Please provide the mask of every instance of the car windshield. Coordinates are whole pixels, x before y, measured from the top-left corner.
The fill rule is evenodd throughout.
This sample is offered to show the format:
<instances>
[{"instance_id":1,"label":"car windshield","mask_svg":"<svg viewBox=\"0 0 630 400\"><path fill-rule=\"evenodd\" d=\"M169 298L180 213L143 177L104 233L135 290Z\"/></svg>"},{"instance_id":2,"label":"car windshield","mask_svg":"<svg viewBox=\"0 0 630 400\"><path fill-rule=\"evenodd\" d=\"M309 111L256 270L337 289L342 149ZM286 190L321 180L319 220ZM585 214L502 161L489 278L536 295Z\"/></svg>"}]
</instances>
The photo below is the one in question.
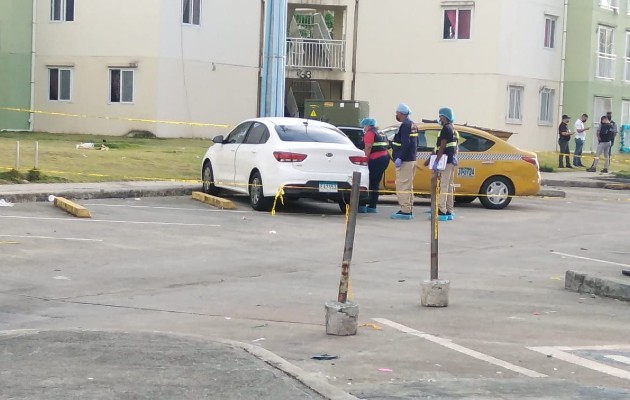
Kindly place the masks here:
<instances>
[{"instance_id":1,"label":"car windshield","mask_svg":"<svg viewBox=\"0 0 630 400\"><path fill-rule=\"evenodd\" d=\"M327 143L348 144L350 141L343 133L335 128L331 128L323 126L307 125L278 125L275 128L281 140L289 142L316 142Z\"/></svg>"}]
</instances>

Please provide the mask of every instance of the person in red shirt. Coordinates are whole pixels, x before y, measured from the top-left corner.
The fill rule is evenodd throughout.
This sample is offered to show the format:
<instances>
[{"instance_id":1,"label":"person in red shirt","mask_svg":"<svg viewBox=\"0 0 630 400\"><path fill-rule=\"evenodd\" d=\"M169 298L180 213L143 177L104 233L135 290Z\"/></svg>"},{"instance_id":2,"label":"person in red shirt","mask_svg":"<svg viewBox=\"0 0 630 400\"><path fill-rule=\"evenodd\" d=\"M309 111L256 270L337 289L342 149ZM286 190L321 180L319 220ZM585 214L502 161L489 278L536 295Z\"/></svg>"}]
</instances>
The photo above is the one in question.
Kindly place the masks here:
<instances>
[{"instance_id":1,"label":"person in red shirt","mask_svg":"<svg viewBox=\"0 0 630 400\"><path fill-rule=\"evenodd\" d=\"M384 172L388 166L390 161L389 151L388 153L389 144L387 137L379 132L376 126L377 124L376 120L372 118L365 118L359 123L364 130L364 135L363 139L365 156L368 157L369 181L369 192L368 203L360 206L358 210L361 213L376 213L379 194L380 182L382 181Z\"/></svg>"}]
</instances>

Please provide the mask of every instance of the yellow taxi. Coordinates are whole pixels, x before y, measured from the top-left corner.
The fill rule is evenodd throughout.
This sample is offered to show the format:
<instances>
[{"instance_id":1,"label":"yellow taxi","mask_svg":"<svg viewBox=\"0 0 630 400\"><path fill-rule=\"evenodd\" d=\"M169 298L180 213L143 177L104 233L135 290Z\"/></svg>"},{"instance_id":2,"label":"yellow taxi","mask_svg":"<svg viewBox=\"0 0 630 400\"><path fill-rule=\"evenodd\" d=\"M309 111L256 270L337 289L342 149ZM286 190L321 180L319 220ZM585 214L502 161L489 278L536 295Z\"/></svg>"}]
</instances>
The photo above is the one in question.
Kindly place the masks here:
<instances>
[{"instance_id":1,"label":"yellow taxi","mask_svg":"<svg viewBox=\"0 0 630 400\"><path fill-rule=\"evenodd\" d=\"M472 127L455 125L455 130L459 133L458 152L458 166L455 173L455 203L469 203L478 198L484 207L490 209L502 209L508 206L514 196L529 196L538 194L541 180L538 161L535 153L521 150L494 135ZM431 170L423 165L424 161L429 158L435 147L441 126L436 123L418 123L418 140L417 159L413 190L420 195L430 195ZM395 191L395 166L391 162L384 175L382 188L387 191ZM391 141L396 131L397 125L382 130Z\"/></svg>"}]
</instances>

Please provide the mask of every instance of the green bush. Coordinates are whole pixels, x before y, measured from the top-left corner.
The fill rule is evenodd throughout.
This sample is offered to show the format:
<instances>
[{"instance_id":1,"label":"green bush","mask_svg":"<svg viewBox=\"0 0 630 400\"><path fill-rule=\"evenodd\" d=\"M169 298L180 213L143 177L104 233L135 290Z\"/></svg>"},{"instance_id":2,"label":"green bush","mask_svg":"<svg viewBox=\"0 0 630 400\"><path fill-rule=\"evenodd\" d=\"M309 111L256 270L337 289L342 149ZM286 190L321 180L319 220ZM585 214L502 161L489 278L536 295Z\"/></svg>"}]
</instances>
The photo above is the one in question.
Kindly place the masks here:
<instances>
[{"instance_id":1,"label":"green bush","mask_svg":"<svg viewBox=\"0 0 630 400\"><path fill-rule=\"evenodd\" d=\"M10 169L9 171L3 172L0 173L0 180L7 181L7 182L20 183L25 179L24 175L18 171L14 169Z\"/></svg>"},{"instance_id":2,"label":"green bush","mask_svg":"<svg viewBox=\"0 0 630 400\"><path fill-rule=\"evenodd\" d=\"M26 175L26 179L30 182L37 182L41 180L44 176L39 169L34 168L30 170L29 170Z\"/></svg>"},{"instance_id":3,"label":"green bush","mask_svg":"<svg viewBox=\"0 0 630 400\"><path fill-rule=\"evenodd\" d=\"M555 168L554 167L547 164L541 164L539 168L540 171L543 172L555 172Z\"/></svg>"}]
</instances>

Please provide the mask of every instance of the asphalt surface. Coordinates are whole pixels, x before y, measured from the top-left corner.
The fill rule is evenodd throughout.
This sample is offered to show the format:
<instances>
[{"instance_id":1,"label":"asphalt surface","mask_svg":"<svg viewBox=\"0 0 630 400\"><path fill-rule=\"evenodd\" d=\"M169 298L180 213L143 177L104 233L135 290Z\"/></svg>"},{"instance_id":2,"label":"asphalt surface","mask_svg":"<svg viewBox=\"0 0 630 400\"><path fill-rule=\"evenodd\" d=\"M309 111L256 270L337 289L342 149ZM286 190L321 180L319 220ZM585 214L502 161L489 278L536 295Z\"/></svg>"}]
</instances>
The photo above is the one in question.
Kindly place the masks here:
<instances>
[{"instance_id":1,"label":"asphalt surface","mask_svg":"<svg viewBox=\"0 0 630 400\"><path fill-rule=\"evenodd\" d=\"M359 335L343 338L324 335L324 303L336 297L344 233L344 218L335 205L301 201L279 209L276 215L252 212L244 198L236 198L237 211L219 211L185 197L130 197L81 201L94 215L90 220L78 220L46 203L17 203L10 207L0 207L0 269L0 354L10 362L0 364L1 398L264 398L275 399L344 398L340 391L364 399L594 399L630 399L630 379L532 350L541 346L562 347L567 354L630 374L630 366L623 363L624 357L630 360L630 314L626 303L564 291L564 271L575 268L601 274L619 273L619 264L628 264L628 226L626 218L629 192L583 188L566 188L566 198L517 198L505 211L484 210L477 202L457 209L457 220L441 225L440 277L451 280L450 307L443 309L424 309L419 306L419 281L428 278L428 222L421 216L427 202L419 201L414 221L391 221L387 216L395 207L382 204L380 214L359 216L352 269L352 298L361 305ZM545 376L538 379L471 355L471 350ZM221 340L230 339L282 358L249 353ZM310 358L325 353L339 356L337 360L320 361ZM384 321L409 328L403 332ZM456 352L449 343L464 347Z\"/></svg>"}]
</instances>

